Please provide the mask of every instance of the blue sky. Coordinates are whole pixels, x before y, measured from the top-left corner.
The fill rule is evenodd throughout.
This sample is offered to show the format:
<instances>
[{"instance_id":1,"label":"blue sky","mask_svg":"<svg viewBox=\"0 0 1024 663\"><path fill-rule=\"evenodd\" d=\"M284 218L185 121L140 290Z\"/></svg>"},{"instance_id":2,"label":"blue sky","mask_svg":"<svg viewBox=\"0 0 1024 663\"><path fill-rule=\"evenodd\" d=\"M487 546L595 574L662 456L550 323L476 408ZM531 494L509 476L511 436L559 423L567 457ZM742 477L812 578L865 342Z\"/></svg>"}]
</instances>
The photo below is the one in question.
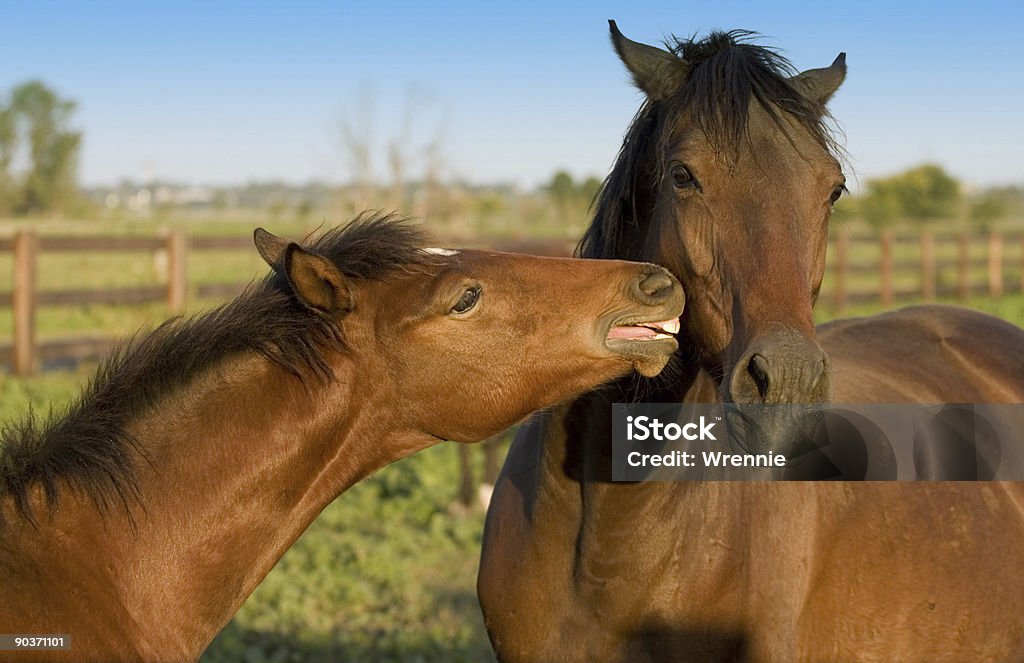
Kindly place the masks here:
<instances>
[{"instance_id":1,"label":"blue sky","mask_svg":"<svg viewBox=\"0 0 1024 663\"><path fill-rule=\"evenodd\" d=\"M686 35L715 28L757 30L801 69L828 65L840 50L848 52L849 77L831 105L845 132L855 174L861 181L928 160L937 162L973 185L1024 183L1024 73L1019 37L1024 26L1024 8L1012 2L649 2L290 2L0 2L0 91L29 78L40 78L80 104L74 123L86 132L79 173L87 185L146 175L189 182L237 183L252 179L347 181L351 170L341 138L343 121L369 140L379 173L386 167L386 146L409 124L407 158L413 174L422 166L424 146L438 135L445 172L477 182L514 182L531 187L561 167L577 175L605 175L640 99L608 43L606 19L615 18L627 37L652 43L671 33Z\"/></svg>"}]
</instances>

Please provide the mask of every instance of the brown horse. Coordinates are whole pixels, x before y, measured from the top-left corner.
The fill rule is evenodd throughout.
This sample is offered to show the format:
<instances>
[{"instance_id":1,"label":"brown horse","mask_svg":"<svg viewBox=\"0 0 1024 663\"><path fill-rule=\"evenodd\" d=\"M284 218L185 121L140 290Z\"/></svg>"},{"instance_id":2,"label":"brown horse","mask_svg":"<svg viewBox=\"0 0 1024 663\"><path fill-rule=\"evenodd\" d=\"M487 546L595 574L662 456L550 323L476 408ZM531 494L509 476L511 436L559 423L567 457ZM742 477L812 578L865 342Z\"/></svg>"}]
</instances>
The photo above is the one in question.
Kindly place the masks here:
<instances>
[{"instance_id":1,"label":"brown horse","mask_svg":"<svg viewBox=\"0 0 1024 663\"><path fill-rule=\"evenodd\" d=\"M841 56L831 68L787 77L783 60L731 34L677 44L672 53L624 40L612 26L615 46L648 98L630 130L581 249L587 257L645 257L670 266L687 288L681 367L669 380L625 381L552 410L520 430L494 492L487 519L478 589L491 642L503 662L1024 660L1024 488L1020 484L778 483L611 483L611 403L624 401L709 402L718 399L776 402L824 399L826 378L837 402L1024 402L1024 331L989 316L947 307L924 307L824 325L815 342L810 309L821 280L829 204L843 189L820 122L823 102L846 71ZM818 342L829 353L830 376L812 367ZM751 330L779 329L766 345ZM730 356L742 357L729 371Z\"/></svg>"},{"instance_id":2,"label":"brown horse","mask_svg":"<svg viewBox=\"0 0 1024 663\"><path fill-rule=\"evenodd\" d=\"M0 450L0 632L70 634L71 652L49 652L49 659L82 661L195 660L275 563L326 505L356 482L384 465L443 440L474 441L495 434L528 414L635 369L646 375L657 374L674 351L683 298L679 283L659 266L623 262L547 258L476 251L425 250L421 232L397 219L365 217L340 230L327 232L308 249L258 230L255 244L274 271L236 300L193 320L170 322L106 361L81 399L63 415L38 428L32 418L4 429Z\"/></svg>"}]
</instances>

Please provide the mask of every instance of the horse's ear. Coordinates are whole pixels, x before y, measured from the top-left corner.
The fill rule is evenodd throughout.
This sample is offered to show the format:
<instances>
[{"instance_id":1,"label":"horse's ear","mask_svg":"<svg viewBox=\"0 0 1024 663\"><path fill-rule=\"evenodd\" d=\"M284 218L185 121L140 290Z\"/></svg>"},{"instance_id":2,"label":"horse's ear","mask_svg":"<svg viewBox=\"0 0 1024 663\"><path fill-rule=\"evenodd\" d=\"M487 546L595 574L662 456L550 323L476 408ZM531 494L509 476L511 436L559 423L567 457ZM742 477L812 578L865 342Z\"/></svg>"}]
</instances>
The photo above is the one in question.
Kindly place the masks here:
<instances>
[{"instance_id":1,"label":"horse's ear","mask_svg":"<svg viewBox=\"0 0 1024 663\"><path fill-rule=\"evenodd\" d=\"M811 69L794 76L791 81L795 87L808 98L823 104L827 103L843 82L847 71L845 52L841 52L830 66L826 68Z\"/></svg>"},{"instance_id":2,"label":"horse's ear","mask_svg":"<svg viewBox=\"0 0 1024 663\"><path fill-rule=\"evenodd\" d=\"M280 272L283 262L283 258L290 241L275 235L261 228L256 228L254 232L254 243L261 257L276 271Z\"/></svg>"},{"instance_id":3,"label":"horse's ear","mask_svg":"<svg viewBox=\"0 0 1024 663\"><path fill-rule=\"evenodd\" d=\"M307 306L322 313L335 314L345 313L353 309L353 297L346 278L330 260L318 254L306 251L294 243L289 243L284 251L283 268L288 281L296 295Z\"/></svg>"},{"instance_id":4,"label":"horse's ear","mask_svg":"<svg viewBox=\"0 0 1024 663\"><path fill-rule=\"evenodd\" d=\"M629 40L619 30L614 20L609 20L611 40L618 55L629 71L636 86L652 100L656 101L668 98L681 86L687 74L689 67L685 60L666 50Z\"/></svg>"}]
</instances>

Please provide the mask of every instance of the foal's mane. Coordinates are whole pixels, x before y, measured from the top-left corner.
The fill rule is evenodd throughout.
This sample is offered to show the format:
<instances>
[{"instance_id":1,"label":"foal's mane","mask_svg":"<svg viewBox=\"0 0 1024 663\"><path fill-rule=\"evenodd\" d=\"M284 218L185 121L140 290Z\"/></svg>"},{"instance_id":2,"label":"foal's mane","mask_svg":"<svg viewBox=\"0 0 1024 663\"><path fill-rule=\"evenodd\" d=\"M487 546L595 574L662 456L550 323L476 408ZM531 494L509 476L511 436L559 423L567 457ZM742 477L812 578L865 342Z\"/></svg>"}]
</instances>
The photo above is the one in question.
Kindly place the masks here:
<instances>
[{"instance_id":1,"label":"foal's mane","mask_svg":"<svg viewBox=\"0 0 1024 663\"><path fill-rule=\"evenodd\" d=\"M21 515L34 523L30 495L34 487L41 487L51 511L56 507L59 483L65 482L86 493L102 512L119 502L126 506L136 496L135 458L147 452L127 431L127 423L226 358L248 351L258 353L304 381L327 381L332 376L322 350L347 347L341 328L334 320L310 310L299 301L283 276L274 272L248 286L241 296L211 311L191 318L172 318L152 332L121 343L100 367L77 401L42 423L33 414L0 429L0 500L10 496ZM415 270L437 259L421 250L426 244L426 234L401 217L366 213L345 226L323 232L306 247L330 259L347 277L378 280L394 272Z\"/></svg>"},{"instance_id":2,"label":"foal's mane","mask_svg":"<svg viewBox=\"0 0 1024 663\"><path fill-rule=\"evenodd\" d=\"M713 32L702 39L671 39L666 47L689 64L687 76L677 91L665 100L644 102L627 131L612 171L606 179L596 203L595 216L575 251L580 257L640 259L635 249L643 218L642 199L651 197L655 185L664 176L664 154L674 131L685 114L704 133L713 149L724 158L734 158L748 137L750 101L756 100L788 140L792 140L785 118L792 120L808 132L814 140L832 154L840 152L831 125L832 118L822 104L803 95L789 80L797 72L788 60L774 49L753 43L756 33L742 30Z\"/></svg>"}]
</instances>

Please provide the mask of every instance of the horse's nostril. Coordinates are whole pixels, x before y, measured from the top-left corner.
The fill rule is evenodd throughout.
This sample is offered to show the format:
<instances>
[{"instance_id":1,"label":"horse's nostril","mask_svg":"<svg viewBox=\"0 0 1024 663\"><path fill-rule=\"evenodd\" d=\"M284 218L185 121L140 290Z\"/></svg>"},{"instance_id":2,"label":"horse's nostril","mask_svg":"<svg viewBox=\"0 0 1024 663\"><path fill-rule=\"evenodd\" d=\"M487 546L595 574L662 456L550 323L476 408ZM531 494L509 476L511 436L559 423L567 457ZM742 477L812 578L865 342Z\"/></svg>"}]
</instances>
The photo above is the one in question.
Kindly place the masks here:
<instances>
[{"instance_id":1,"label":"horse's nostril","mask_svg":"<svg viewBox=\"0 0 1024 663\"><path fill-rule=\"evenodd\" d=\"M661 299L665 298L671 293L673 286L673 280L669 275L661 271L659 271L640 276L639 289L645 296Z\"/></svg>"},{"instance_id":2,"label":"horse's nostril","mask_svg":"<svg viewBox=\"0 0 1024 663\"><path fill-rule=\"evenodd\" d=\"M767 359L763 356L759 354L754 354L751 358L747 368L748 372L754 381L762 401L766 398L769 386L769 365Z\"/></svg>"}]
</instances>

